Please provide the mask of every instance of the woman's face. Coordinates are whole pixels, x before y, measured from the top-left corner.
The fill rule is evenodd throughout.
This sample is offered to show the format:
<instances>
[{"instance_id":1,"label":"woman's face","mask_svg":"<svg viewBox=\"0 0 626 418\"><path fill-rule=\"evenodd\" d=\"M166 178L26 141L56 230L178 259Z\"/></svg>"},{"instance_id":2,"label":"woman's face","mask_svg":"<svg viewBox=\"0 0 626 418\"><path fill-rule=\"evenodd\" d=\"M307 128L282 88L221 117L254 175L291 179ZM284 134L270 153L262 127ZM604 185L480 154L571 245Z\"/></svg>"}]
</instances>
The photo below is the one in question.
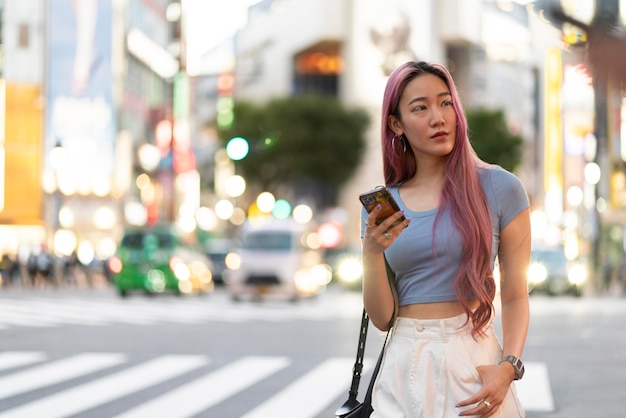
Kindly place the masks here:
<instances>
[{"instance_id":1,"label":"woman's face","mask_svg":"<svg viewBox=\"0 0 626 418\"><path fill-rule=\"evenodd\" d=\"M448 88L443 80L434 75L428 73L419 76L409 82L406 86L400 98L398 108L400 115L400 119L390 116L389 125L396 135L404 134L416 157L425 156L441 157L446 156L451 152L454 146L456 137L456 115L452 102L452 97Z\"/></svg>"}]
</instances>

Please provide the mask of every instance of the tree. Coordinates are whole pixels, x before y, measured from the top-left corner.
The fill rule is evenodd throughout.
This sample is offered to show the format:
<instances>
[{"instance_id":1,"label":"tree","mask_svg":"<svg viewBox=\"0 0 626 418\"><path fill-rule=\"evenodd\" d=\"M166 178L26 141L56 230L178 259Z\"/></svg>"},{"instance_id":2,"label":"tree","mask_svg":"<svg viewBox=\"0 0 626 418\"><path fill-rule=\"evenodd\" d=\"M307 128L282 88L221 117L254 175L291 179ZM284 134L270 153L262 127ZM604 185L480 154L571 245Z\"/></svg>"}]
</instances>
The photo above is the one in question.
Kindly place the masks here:
<instances>
[{"instance_id":1,"label":"tree","mask_svg":"<svg viewBox=\"0 0 626 418\"><path fill-rule=\"evenodd\" d=\"M236 164L248 182L273 192L283 186L290 186L298 195L315 193L318 204L331 205L339 188L351 178L360 164L366 148L365 133L370 122L367 112L361 109L348 109L335 98L312 95L273 99L264 105L247 102L236 102L234 106L235 122L231 128L220 133L220 139L225 143L234 136L240 136L248 140L250 147L248 156Z\"/></svg>"},{"instance_id":2,"label":"tree","mask_svg":"<svg viewBox=\"0 0 626 418\"><path fill-rule=\"evenodd\" d=\"M482 108L471 109L466 112L469 134L472 145L479 157L488 163L497 164L510 171L514 171L520 164L522 159L522 151L523 139L519 136L512 133L509 129L506 122L503 111L499 110L490 110Z\"/></svg>"}]
</instances>

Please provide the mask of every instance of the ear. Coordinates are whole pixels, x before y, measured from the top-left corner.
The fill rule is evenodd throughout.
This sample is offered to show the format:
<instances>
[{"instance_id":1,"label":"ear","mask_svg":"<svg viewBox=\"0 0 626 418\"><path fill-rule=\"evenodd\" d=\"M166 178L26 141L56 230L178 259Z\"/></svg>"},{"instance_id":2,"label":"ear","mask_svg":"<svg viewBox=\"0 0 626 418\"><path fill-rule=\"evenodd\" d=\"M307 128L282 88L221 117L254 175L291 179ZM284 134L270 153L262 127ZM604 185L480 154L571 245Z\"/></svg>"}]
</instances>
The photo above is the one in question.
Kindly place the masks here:
<instances>
[{"instance_id":1,"label":"ear","mask_svg":"<svg viewBox=\"0 0 626 418\"><path fill-rule=\"evenodd\" d=\"M399 135L403 134L403 129L401 123L395 116L389 114L387 123L389 128L397 135Z\"/></svg>"}]
</instances>

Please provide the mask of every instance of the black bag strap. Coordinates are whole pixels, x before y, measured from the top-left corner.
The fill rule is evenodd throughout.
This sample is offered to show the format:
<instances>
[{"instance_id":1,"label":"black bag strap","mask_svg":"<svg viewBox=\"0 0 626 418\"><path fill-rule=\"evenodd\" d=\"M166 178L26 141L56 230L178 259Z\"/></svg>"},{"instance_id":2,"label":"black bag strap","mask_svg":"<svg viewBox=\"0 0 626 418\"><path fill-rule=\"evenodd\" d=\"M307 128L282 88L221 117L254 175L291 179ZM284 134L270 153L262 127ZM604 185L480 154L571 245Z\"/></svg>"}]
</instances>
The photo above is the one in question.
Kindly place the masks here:
<instances>
[{"instance_id":1,"label":"black bag strap","mask_svg":"<svg viewBox=\"0 0 626 418\"><path fill-rule=\"evenodd\" d=\"M346 415L360 405L360 403L357 398L359 385L362 374L364 353L369 322L369 318L364 308L363 310L357 350L356 360L354 365L351 385L348 399L336 412L337 417ZM381 366L386 344L391 328L388 330L375 367L373 371L371 379L369 383L363 403L370 404L371 398L375 381Z\"/></svg>"},{"instance_id":2,"label":"black bag strap","mask_svg":"<svg viewBox=\"0 0 626 418\"><path fill-rule=\"evenodd\" d=\"M378 374L381 366L385 348L390 333L392 328L389 328L386 334L377 362L372 374L372 377L369 383L363 403L367 404L371 404L371 398L375 381ZM361 364L362 366L362 359Z\"/></svg>"},{"instance_id":3,"label":"black bag strap","mask_svg":"<svg viewBox=\"0 0 626 418\"><path fill-rule=\"evenodd\" d=\"M359 386L363 368L363 360L369 322L369 318L365 309L363 309L362 318L360 328L356 359L353 369L352 381L349 392L349 398L336 412L336 416L341 416L350 412L360 404L357 398ZM370 404L374 384L382 363L385 347L390 333L395 321L397 312L397 294L395 289L394 274L385 257L385 261L388 278L394 300L394 306L391 320L375 367L372 374L372 377L369 383L363 403Z\"/></svg>"}]
</instances>

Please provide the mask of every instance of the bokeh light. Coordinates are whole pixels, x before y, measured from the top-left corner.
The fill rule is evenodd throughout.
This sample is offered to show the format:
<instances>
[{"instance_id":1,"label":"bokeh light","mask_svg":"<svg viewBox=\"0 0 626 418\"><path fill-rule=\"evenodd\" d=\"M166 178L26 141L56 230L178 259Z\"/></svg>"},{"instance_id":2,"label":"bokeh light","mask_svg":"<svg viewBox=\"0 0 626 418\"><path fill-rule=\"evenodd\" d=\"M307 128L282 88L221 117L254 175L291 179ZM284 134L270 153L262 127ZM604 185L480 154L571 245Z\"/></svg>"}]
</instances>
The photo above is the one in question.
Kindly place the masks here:
<instances>
[{"instance_id":1,"label":"bokeh light","mask_svg":"<svg viewBox=\"0 0 626 418\"><path fill-rule=\"evenodd\" d=\"M95 250L93 246L90 242L86 240L82 240L79 244L77 250L77 257L80 262L84 265L88 265L92 263L95 257Z\"/></svg>"},{"instance_id":2,"label":"bokeh light","mask_svg":"<svg viewBox=\"0 0 626 418\"><path fill-rule=\"evenodd\" d=\"M234 137L227 142L226 149L227 154L232 160L237 161L241 160L247 156L249 151L249 145L247 140L241 137Z\"/></svg>"},{"instance_id":3,"label":"bokeh light","mask_svg":"<svg viewBox=\"0 0 626 418\"><path fill-rule=\"evenodd\" d=\"M210 231L216 228L218 223L218 219L215 213L211 208L205 207L200 207L196 212L196 220L199 228L205 231Z\"/></svg>"},{"instance_id":4,"label":"bokeh light","mask_svg":"<svg viewBox=\"0 0 626 418\"><path fill-rule=\"evenodd\" d=\"M234 207L231 201L226 200L221 200L216 203L215 208L215 212L218 218L225 220L229 219L233 214Z\"/></svg>"},{"instance_id":5,"label":"bokeh light","mask_svg":"<svg viewBox=\"0 0 626 418\"><path fill-rule=\"evenodd\" d=\"M53 240L54 242L54 251L57 256L69 256L76 249L77 241L75 234L72 231L65 229L55 231Z\"/></svg>"},{"instance_id":6,"label":"bokeh light","mask_svg":"<svg viewBox=\"0 0 626 418\"><path fill-rule=\"evenodd\" d=\"M107 230L113 228L117 222L117 216L115 212L109 207L105 206L100 206L102 207L97 208L93 215L93 224L99 229L103 230Z\"/></svg>"},{"instance_id":7,"label":"bokeh light","mask_svg":"<svg viewBox=\"0 0 626 418\"><path fill-rule=\"evenodd\" d=\"M313 212L310 206L304 204L300 204L294 208L293 213L293 217L298 223L305 224L311 221L313 217Z\"/></svg>"},{"instance_id":8,"label":"bokeh light","mask_svg":"<svg viewBox=\"0 0 626 418\"><path fill-rule=\"evenodd\" d=\"M584 168L584 175L585 179L588 183L593 185L597 184L600 180L601 176L601 170L598 164L592 162L586 164Z\"/></svg>"},{"instance_id":9,"label":"bokeh light","mask_svg":"<svg viewBox=\"0 0 626 418\"><path fill-rule=\"evenodd\" d=\"M338 246L342 240L343 236L343 231L341 225L335 222L326 222L318 227L318 234L320 242L322 247L327 248L332 248Z\"/></svg>"},{"instance_id":10,"label":"bokeh light","mask_svg":"<svg viewBox=\"0 0 626 418\"><path fill-rule=\"evenodd\" d=\"M242 195L245 191L246 187L246 183L245 179L241 176L237 175L233 175L228 178L225 182L225 190L228 196L233 197L238 197Z\"/></svg>"},{"instance_id":11,"label":"bokeh light","mask_svg":"<svg viewBox=\"0 0 626 418\"><path fill-rule=\"evenodd\" d=\"M291 204L287 201L283 199L278 199L275 203L274 207L272 211L273 216L278 219L287 219L291 214Z\"/></svg>"},{"instance_id":12,"label":"bokeh light","mask_svg":"<svg viewBox=\"0 0 626 418\"><path fill-rule=\"evenodd\" d=\"M274 195L268 192L263 192L256 198L256 203L259 209L260 210L265 213L270 213L273 211L276 201Z\"/></svg>"},{"instance_id":13,"label":"bokeh light","mask_svg":"<svg viewBox=\"0 0 626 418\"><path fill-rule=\"evenodd\" d=\"M130 202L125 205L124 210L124 215L127 223L131 225L138 226L142 226L146 224L147 220L147 213L146 209L144 205L138 202Z\"/></svg>"}]
</instances>

